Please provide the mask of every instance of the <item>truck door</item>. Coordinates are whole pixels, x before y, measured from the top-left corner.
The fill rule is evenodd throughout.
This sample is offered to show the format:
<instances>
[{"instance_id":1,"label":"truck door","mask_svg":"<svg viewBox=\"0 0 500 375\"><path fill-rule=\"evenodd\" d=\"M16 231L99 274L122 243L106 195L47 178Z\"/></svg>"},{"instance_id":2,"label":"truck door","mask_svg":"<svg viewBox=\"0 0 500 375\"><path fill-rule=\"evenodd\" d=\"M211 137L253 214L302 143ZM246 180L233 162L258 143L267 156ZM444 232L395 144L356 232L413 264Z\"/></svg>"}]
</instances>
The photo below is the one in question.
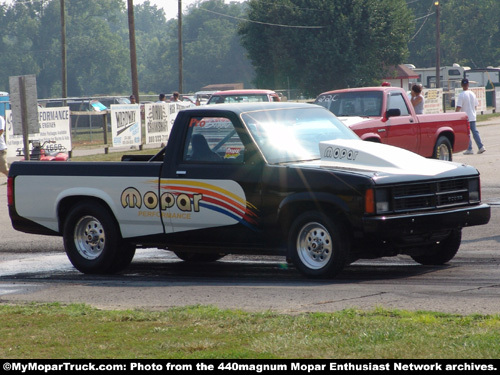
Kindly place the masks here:
<instances>
[{"instance_id":1,"label":"truck door","mask_svg":"<svg viewBox=\"0 0 500 375\"><path fill-rule=\"evenodd\" d=\"M407 105L402 93L398 91L390 93L388 97L387 109L399 109L402 115L398 116L394 116L387 119L387 125L385 138L383 138L383 142L388 144L406 149L414 152L418 152L419 136L419 131L418 124L412 115L410 110Z\"/></svg>"},{"instance_id":2,"label":"truck door","mask_svg":"<svg viewBox=\"0 0 500 375\"><path fill-rule=\"evenodd\" d=\"M233 243L255 243L258 224L258 207L260 203L261 164L248 162L251 154L246 144L242 130L237 127L238 119L216 116L193 116L188 119L189 125L185 134L179 161L175 167L162 176L160 188L167 196L168 215L177 238L184 236L192 243L201 243L220 242L222 238Z\"/></svg>"}]
</instances>

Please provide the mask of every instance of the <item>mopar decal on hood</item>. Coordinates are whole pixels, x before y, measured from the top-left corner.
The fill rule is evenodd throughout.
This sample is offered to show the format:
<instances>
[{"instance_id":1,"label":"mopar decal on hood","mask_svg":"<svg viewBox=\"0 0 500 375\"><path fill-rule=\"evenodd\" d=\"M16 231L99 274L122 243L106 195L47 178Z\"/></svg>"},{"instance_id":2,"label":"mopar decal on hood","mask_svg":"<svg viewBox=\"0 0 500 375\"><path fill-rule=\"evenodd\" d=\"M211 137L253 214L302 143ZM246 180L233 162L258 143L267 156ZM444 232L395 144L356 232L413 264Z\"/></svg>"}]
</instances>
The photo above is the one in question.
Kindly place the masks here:
<instances>
[{"instance_id":1,"label":"mopar decal on hood","mask_svg":"<svg viewBox=\"0 0 500 375\"><path fill-rule=\"evenodd\" d=\"M397 147L371 142L359 140L343 140L339 139L320 143L321 164L327 166L344 166L348 165L350 168L391 173L396 174L408 174L428 176L432 176L456 169L460 166L455 163L441 161L425 158L414 153Z\"/></svg>"}]
</instances>

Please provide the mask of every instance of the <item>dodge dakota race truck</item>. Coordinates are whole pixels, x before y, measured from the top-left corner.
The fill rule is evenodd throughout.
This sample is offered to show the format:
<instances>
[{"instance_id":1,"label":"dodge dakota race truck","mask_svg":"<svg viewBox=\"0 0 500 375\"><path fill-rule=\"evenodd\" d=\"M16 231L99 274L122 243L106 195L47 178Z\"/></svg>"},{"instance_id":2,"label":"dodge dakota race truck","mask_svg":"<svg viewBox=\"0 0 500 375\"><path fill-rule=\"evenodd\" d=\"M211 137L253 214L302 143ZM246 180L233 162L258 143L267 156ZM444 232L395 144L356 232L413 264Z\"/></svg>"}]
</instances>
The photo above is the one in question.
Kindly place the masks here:
<instances>
[{"instance_id":1,"label":"dodge dakota race truck","mask_svg":"<svg viewBox=\"0 0 500 375\"><path fill-rule=\"evenodd\" d=\"M201 262L215 261L228 254L265 254L286 256L304 274L310 277L334 277L347 265L357 259L407 254L421 264L442 264L453 258L460 247L462 228L487 223L490 218L490 206L481 202L479 172L471 166L426 158L400 148L363 141L324 107L308 104L285 103L257 103L202 106L181 111L177 115L166 146L155 155L124 156L121 162L13 162L7 184L9 213L14 228L22 232L61 236L70 261L80 272L101 274L121 271L129 265L137 247L154 247L172 251L184 261Z\"/></svg>"},{"instance_id":2,"label":"dodge dakota race truck","mask_svg":"<svg viewBox=\"0 0 500 375\"><path fill-rule=\"evenodd\" d=\"M321 94L316 98L315 103L323 106L331 111L364 140L373 141L400 147L414 152L426 157L452 161L452 152L461 152L468 148L470 131L468 119L465 113L416 114L412 105L406 93L403 89L395 87L364 87L330 91Z\"/></svg>"}]
</instances>

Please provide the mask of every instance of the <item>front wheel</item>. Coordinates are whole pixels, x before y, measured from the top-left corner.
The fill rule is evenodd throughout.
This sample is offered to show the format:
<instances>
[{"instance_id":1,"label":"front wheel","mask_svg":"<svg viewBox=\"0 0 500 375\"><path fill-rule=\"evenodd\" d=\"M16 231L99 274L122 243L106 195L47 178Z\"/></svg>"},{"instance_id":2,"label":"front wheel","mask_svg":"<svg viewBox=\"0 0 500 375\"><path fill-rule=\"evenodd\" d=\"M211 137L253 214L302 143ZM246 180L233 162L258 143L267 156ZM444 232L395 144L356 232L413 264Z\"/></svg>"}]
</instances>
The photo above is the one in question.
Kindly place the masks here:
<instances>
[{"instance_id":1,"label":"front wheel","mask_svg":"<svg viewBox=\"0 0 500 375\"><path fill-rule=\"evenodd\" d=\"M461 235L462 233L460 229L456 229L458 230L453 230L447 238L432 246L430 250L425 254L416 256L412 256L412 259L419 263L423 265L441 265L446 263L455 257L460 247L461 243Z\"/></svg>"},{"instance_id":2,"label":"front wheel","mask_svg":"<svg viewBox=\"0 0 500 375\"><path fill-rule=\"evenodd\" d=\"M288 236L288 247L289 255L298 270L308 277L315 278L333 278L341 272L347 263L349 254L349 242L345 233L342 229L339 224L319 212L311 211L302 214L294 220L290 228Z\"/></svg>"},{"instance_id":3,"label":"front wheel","mask_svg":"<svg viewBox=\"0 0 500 375\"><path fill-rule=\"evenodd\" d=\"M70 211L65 221L63 232L63 240L67 256L75 268L84 273L95 274L106 274L119 272L128 266L131 262L135 253L135 246L123 241L113 216L105 207L98 203L93 201L82 201L73 207Z\"/></svg>"},{"instance_id":4,"label":"front wheel","mask_svg":"<svg viewBox=\"0 0 500 375\"><path fill-rule=\"evenodd\" d=\"M441 160L450 161L452 161L452 157L453 153L451 143L449 139L445 136L440 136L437 141L434 148L433 158Z\"/></svg>"}]
</instances>

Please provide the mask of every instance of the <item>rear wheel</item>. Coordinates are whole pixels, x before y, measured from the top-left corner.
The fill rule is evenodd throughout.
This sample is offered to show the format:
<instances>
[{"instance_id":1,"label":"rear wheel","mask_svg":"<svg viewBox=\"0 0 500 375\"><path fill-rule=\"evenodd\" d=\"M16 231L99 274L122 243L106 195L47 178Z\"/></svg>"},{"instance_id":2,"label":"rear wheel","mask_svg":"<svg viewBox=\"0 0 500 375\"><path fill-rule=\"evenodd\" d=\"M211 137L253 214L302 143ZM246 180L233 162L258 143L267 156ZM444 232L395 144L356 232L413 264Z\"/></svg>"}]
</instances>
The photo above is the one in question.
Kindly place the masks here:
<instances>
[{"instance_id":1,"label":"rear wheel","mask_svg":"<svg viewBox=\"0 0 500 375\"><path fill-rule=\"evenodd\" d=\"M340 225L319 212L311 211L302 214L294 220L290 228L288 236L288 244L289 256L299 271L309 277L316 278L333 278L341 272L347 263L349 252L349 242Z\"/></svg>"},{"instance_id":2,"label":"rear wheel","mask_svg":"<svg viewBox=\"0 0 500 375\"><path fill-rule=\"evenodd\" d=\"M445 136L440 136L435 144L433 158L441 160L452 161L452 155L453 153L451 143L449 139Z\"/></svg>"},{"instance_id":3,"label":"rear wheel","mask_svg":"<svg viewBox=\"0 0 500 375\"><path fill-rule=\"evenodd\" d=\"M70 211L64 224L63 237L65 249L68 257L75 268L84 273L97 274L115 273L122 270L128 266L134 257L135 251L135 246L122 240L118 227L111 213L102 205L93 201L82 201L74 206Z\"/></svg>"},{"instance_id":4,"label":"rear wheel","mask_svg":"<svg viewBox=\"0 0 500 375\"><path fill-rule=\"evenodd\" d=\"M462 233L460 229L456 229L458 230L453 230L447 238L431 247L431 249L426 254L415 256L411 256L415 261L423 265L441 265L446 263L455 257L460 247L461 243L461 235Z\"/></svg>"}]
</instances>

